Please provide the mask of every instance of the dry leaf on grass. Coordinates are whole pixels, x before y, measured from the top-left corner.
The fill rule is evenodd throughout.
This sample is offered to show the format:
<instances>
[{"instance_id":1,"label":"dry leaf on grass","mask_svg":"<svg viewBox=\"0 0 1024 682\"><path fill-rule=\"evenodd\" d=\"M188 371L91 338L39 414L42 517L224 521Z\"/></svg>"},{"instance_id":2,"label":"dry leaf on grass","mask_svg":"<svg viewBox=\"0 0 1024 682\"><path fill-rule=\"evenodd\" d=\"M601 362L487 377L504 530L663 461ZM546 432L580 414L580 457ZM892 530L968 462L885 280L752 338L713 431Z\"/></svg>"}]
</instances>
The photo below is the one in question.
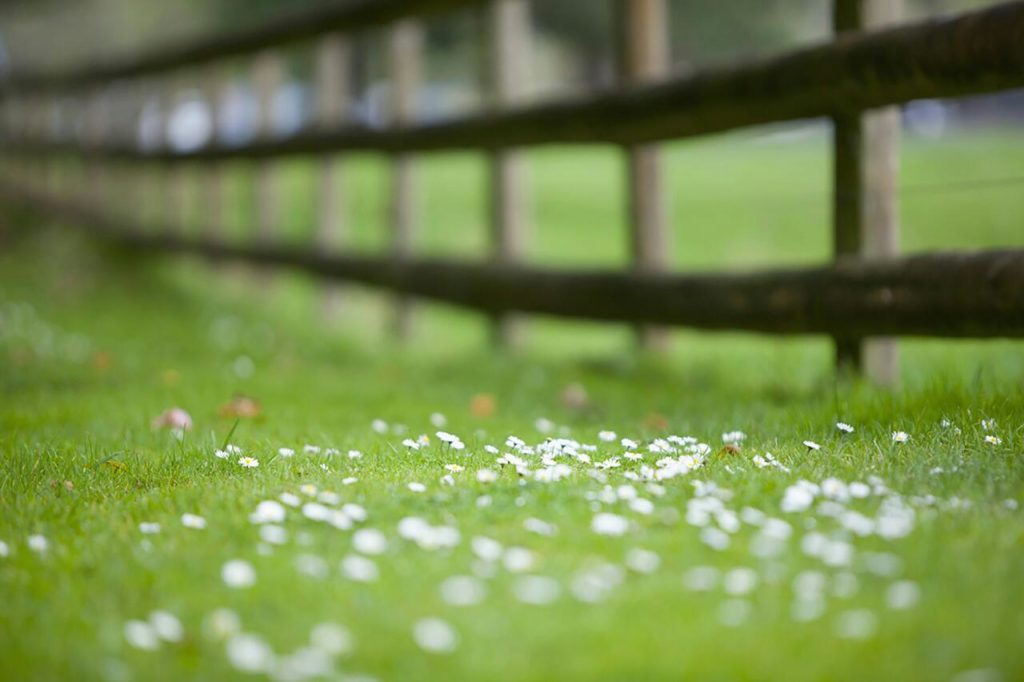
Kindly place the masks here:
<instances>
[{"instance_id":1,"label":"dry leaf on grass","mask_svg":"<svg viewBox=\"0 0 1024 682\"><path fill-rule=\"evenodd\" d=\"M254 398L240 394L236 394L230 401L224 404L218 409L218 413L221 417L230 418L235 418L254 419L262 416L262 410L260 402Z\"/></svg>"},{"instance_id":2,"label":"dry leaf on grass","mask_svg":"<svg viewBox=\"0 0 1024 682\"><path fill-rule=\"evenodd\" d=\"M483 418L492 416L496 410L496 399L492 394L486 393L482 393L472 396L470 403L470 411L473 416Z\"/></svg>"}]
</instances>

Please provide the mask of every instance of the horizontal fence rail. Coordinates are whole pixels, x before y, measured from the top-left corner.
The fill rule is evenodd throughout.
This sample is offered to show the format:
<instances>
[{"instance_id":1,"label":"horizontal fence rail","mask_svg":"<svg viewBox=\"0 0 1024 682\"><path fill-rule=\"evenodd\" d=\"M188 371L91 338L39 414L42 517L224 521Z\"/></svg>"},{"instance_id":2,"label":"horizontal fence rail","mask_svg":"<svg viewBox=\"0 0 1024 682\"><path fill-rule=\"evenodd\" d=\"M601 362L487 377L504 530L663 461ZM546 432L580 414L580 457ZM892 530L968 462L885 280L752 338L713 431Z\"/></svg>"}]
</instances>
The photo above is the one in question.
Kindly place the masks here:
<instances>
[{"instance_id":1,"label":"horizontal fence rail","mask_svg":"<svg viewBox=\"0 0 1024 682\"><path fill-rule=\"evenodd\" d=\"M257 141L241 147L214 146L187 152L166 150L144 151L133 145L46 141L20 138L4 141L11 150L29 153L72 152L115 160L206 161L314 154L333 151L416 152L562 144L607 143L625 145L696 136L750 126L853 112L925 98L957 97L1024 86L1024 2L1014 2L949 18L932 20L873 33L844 34L831 43L803 49L781 57L700 72L692 76L596 96L474 116L444 122L385 129L346 127L332 130L310 129L286 138Z\"/></svg>"},{"instance_id":2,"label":"horizontal fence rail","mask_svg":"<svg viewBox=\"0 0 1024 682\"><path fill-rule=\"evenodd\" d=\"M505 264L478 264L414 258L395 260L386 256L329 255L298 247L263 244L236 244L212 239L183 237L168 233L144 233L76 203L51 199L32 191L0 184L0 198L95 233L127 248L146 252L194 255L216 261L235 260L265 266L287 267L328 278L340 279L385 288L490 313L524 312L582 319L655 323L713 330L741 330L779 334L851 334L968 337L1024 337L1024 249L957 253L935 253L869 262L853 259L828 266L741 274L674 275L604 271L565 271Z\"/></svg>"},{"instance_id":3,"label":"horizontal fence rail","mask_svg":"<svg viewBox=\"0 0 1024 682\"><path fill-rule=\"evenodd\" d=\"M19 74L2 82L3 88L23 93L41 93L80 89L122 79L130 79L207 63L213 61L257 52L265 49L316 38L332 32L345 33L382 26L404 18L424 19L470 7L485 4L488 0L357 0L348 3L323 6L277 18L268 24L230 34L214 36L129 60L86 68L62 74Z\"/></svg>"}]
</instances>

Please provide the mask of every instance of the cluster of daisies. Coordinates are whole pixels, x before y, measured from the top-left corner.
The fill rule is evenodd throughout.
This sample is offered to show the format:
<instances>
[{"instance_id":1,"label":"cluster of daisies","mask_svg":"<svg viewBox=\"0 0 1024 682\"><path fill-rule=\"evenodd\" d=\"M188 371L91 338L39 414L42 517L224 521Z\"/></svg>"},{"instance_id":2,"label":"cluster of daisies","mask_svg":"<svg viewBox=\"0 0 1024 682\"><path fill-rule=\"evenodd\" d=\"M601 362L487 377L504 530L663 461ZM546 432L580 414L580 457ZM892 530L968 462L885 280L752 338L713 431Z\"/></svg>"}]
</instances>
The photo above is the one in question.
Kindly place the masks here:
<instances>
[{"instance_id":1,"label":"cluster of daisies","mask_svg":"<svg viewBox=\"0 0 1024 682\"><path fill-rule=\"evenodd\" d=\"M717 448L692 436L669 435L643 442L603 429L593 444L572 439L566 430L544 419L543 433L559 433L532 443L512 435L499 444L482 444L474 457L461 437L444 430L444 416L432 415L435 434L406 437L406 428L376 419L370 427L378 434L402 437L401 444L412 457L427 449L447 456L438 484L471 488L478 509L492 505L490 486L504 480L521 491L514 504L527 508L531 486L573 481L582 490L574 499L590 511L590 532L620 546L616 557L590 557L564 576L543 573L544 554L525 542L507 544L492 534L465 534L453 516L410 515L391 523L372 523L370 510L341 494L310 483L258 502L248 516L256 534L256 555L269 556L288 544L297 548L291 560L297 577L323 579L334 575L357 586L384 580L393 558L411 550L439 555L456 569L436 585L439 599L450 608L476 608L497 592L524 605L541 607L565 598L591 604L606 600L629 581L664 571L671 562L642 543L650 527L681 524L691 529L693 542L733 560L746 555L748 561L730 566L688 565L679 572L680 586L701 599L718 598L713 610L720 625L735 628L756 615L754 596L759 589L788 589L791 598L790 615L795 624L828 619L836 637L862 640L875 634L884 611L914 608L925 595L916 581L905 575L899 555L877 549L878 541L891 545L910 535L926 516L921 509L959 510L970 506L967 500L901 495L875 475L848 482L832 476L813 481L801 479L781 488L774 509L737 504L734 492L706 477ZM348 629L333 623L314 626L308 644L290 653L279 653L260 635L243 630L234 613L220 608L204 621L204 632L224 643L227 659L239 670L286 679L305 679L333 673L335 658L352 651L354 639ZM126 622L125 639L138 649L149 650L181 640L182 626L170 613L155 610L148 618ZM409 641L427 653L444 654L458 650L461 634L443 617L431 616L409 623ZM788 474L790 469L769 452L745 452L746 433L731 431L721 434L721 468L734 473L739 462ZM229 558L221 565L219 579L229 590L248 591L259 585L259 559ZM312 549L318 532L345 533L348 545L341 559L330 562ZM530 515L520 522L528 537L551 538L561 533L557 523ZM251 468L241 448L229 444L214 455ZM340 450L305 445L303 455L341 456ZM881 582L882 601L862 594L861 585ZM427 483L409 480L404 487L415 496L431 492ZM186 513L180 523L189 528L205 528L204 518ZM802 570L793 569L786 557L796 552L806 557ZM139 524L143 534L160 533L158 521ZM891 440L898 445L910 441L908 433L894 430ZM835 427L842 437L855 431L852 425L839 421ZM995 423L982 422L983 431L994 437ZM279 457L295 457L295 449L279 448ZM823 449L820 444L804 442L811 454ZM346 457L359 461L363 453L351 449Z\"/></svg>"}]
</instances>

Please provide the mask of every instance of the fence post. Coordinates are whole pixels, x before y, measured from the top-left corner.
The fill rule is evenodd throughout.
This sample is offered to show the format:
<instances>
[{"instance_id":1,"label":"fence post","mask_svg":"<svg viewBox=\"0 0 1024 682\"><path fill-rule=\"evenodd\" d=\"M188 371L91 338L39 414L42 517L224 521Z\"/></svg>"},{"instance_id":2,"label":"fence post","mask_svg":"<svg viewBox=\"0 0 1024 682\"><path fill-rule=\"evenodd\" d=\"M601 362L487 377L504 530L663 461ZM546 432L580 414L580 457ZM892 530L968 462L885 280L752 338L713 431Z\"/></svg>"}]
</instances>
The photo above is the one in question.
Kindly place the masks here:
<instances>
[{"instance_id":1,"label":"fence post","mask_svg":"<svg viewBox=\"0 0 1024 682\"><path fill-rule=\"evenodd\" d=\"M314 94L317 110L317 125L325 129L337 126L347 114L351 57L351 46L344 36L337 34L329 34L322 39L317 50ZM320 249L328 252L340 248L343 240L344 225L343 204L344 199L342 162L338 154L328 154L322 158L319 171L318 222L316 240ZM326 317L335 317L340 309L340 289L336 283L327 283L324 291L323 312Z\"/></svg>"},{"instance_id":2,"label":"fence post","mask_svg":"<svg viewBox=\"0 0 1024 682\"><path fill-rule=\"evenodd\" d=\"M108 112L107 98L109 94L108 90L102 86L87 92L85 106L85 115L82 128L85 144L91 146L99 146L104 143L106 136L106 120ZM102 160L94 158L86 162L86 180L84 189L87 203L98 211L105 209L107 184Z\"/></svg>"},{"instance_id":3,"label":"fence post","mask_svg":"<svg viewBox=\"0 0 1024 682\"><path fill-rule=\"evenodd\" d=\"M420 70L423 38L421 26L412 20L403 20L393 26L390 33L391 111L393 125L400 127L410 124L414 118L421 75ZM392 195L391 199L392 257L400 261L409 257L418 222L417 180L412 155L403 153L395 156L392 162ZM399 340L408 338L412 330L412 310L410 296L399 292L395 298L394 331Z\"/></svg>"},{"instance_id":4,"label":"fence post","mask_svg":"<svg viewBox=\"0 0 1024 682\"><path fill-rule=\"evenodd\" d=\"M661 150L656 145L640 145L626 148L631 257L636 272L657 272L666 269L668 262L668 210L665 193ZM619 63L620 79L629 86L660 79L669 72L670 54L668 24L668 9L666 0L618 0L620 35ZM642 325L636 329L640 347L649 350L663 350L667 347L669 338L667 329Z\"/></svg>"},{"instance_id":5,"label":"fence post","mask_svg":"<svg viewBox=\"0 0 1024 682\"><path fill-rule=\"evenodd\" d=\"M529 46L531 25L530 6L526 0L498 0L487 7L487 37L489 52L487 80L491 107L496 110L517 103L524 93L530 54ZM492 257L495 263L504 264L513 263L521 259L525 247L527 226L525 165L520 151L501 148L490 155L490 212ZM493 318L492 338L498 346L514 347L522 343L522 320L509 314L500 314Z\"/></svg>"},{"instance_id":6,"label":"fence post","mask_svg":"<svg viewBox=\"0 0 1024 682\"><path fill-rule=\"evenodd\" d=\"M226 232L224 222L224 168L222 163L214 161L200 171L204 177L205 184L203 198L205 216L201 222L216 236L223 237ZM207 67L203 86L210 126L210 132L207 144L213 146L218 144L220 119L223 102L230 78L224 65L214 64Z\"/></svg>"},{"instance_id":7,"label":"fence post","mask_svg":"<svg viewBox=\"0 0 1024 682\"><path fill-rule=\"evenodd\" d=\"M258 137L265 140L274 137L274 114L273 107L275 95L284 78L283 67L280 56L274 52L269 50L261 53L256 57L253 67L253 80L259 113ZM260 160L256 170L256 207L257 239L262 242L271 242L275 231L279 226L279 207L276 177L274 162L270 160Z\"/></svg>"},{"instance_id":8,"label":"fence post","mask_svg":"<svg viewBox=\"0 0 1024 682\"><path fill-rule=\"evenodd\" d=\"M870 112L845 112L834 117L834 141L833 242L835 259L897 255L899 242L898 179L900 116L898 107L889 107ZM851 337L836 337L836 367L866 372L869 379L884 385L892 385L898 378L898 349L895 340L890 338L869 340ZM902 0L834 0L833 32L855 31L879 27L898 21L902 13Z\"/></svg>"},{"instance_id":9,"label":"fence post","mask_svg":"<svg viewBox=\"0 0 1024 682\"><path fill-rule=\"evenodd\" d=\"M170 171L171 175L170 181L171 201L174 213L169 218L173 226L173 230L183 235L188 232L190 215L188 209L189 187L191 176L189 164L172 164ZM169 120L173 121L174 112L179 109L188 102L190 81L185 73L180 73L172 81L174 89L170 99L172 106L170 110L171 117ZM173 146L174 142L170 128L168 132Z\"/></svg>"}]
</instances>

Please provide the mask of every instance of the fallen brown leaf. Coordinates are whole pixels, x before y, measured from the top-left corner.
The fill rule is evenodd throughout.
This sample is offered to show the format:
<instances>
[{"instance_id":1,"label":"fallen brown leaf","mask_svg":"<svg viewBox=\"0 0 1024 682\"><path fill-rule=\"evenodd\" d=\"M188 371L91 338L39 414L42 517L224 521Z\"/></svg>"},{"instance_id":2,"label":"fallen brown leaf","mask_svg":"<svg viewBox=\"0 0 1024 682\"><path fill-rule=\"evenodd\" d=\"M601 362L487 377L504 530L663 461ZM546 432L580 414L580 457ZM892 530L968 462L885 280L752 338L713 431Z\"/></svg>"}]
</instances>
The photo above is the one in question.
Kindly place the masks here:
<instances>
[{"instance_id":1,"label":"fallen brown leaf","mask_svg":"<svg viewBox=\"0 0 1024 682\"><path fill-rule=\"evenodd\" d=\"M240 394L236 394L230 401L221 406L218 410L218 414L222 417L252 419L262 416L262 409L259 401L254 398Z\"/></svg>"}]
</instances>

